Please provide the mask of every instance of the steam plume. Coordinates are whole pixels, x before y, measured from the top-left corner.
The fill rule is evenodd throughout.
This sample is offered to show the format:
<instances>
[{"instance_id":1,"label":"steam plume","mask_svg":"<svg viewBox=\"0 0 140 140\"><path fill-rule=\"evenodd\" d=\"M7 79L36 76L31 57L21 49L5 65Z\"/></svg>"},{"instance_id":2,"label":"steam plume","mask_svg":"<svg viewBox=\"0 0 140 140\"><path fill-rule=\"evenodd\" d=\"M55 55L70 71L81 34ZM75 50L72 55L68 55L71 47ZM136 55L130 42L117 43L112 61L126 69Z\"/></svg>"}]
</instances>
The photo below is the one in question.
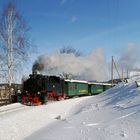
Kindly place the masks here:
<instances>
[{"instance_id":1,"label":"steam plume","mask_svg":"<svg viewBox=\"0 0 140 140\"><path fill-rule=\"evenodd\" d=\"M138 68L140 65L140 58L139 51L136 45L134 44L128 44L128 47L122 51L119 59L118 62L119 63L121 68L129 69L130 70L136 68Z\"/></svg>"},{"instance_id":2,"label":"steam plume","mask_svg":"<svg viewBox=\"0 0 140 140\"><path fill-rule=\"evenodd\" d=\"M79 79L90 80L103 80L108 79L108 65L105 59L104 53L102 49L99 48L95 49L88 55L86 56L76 56L73 54L62 53L58 52L51 55L50 56L47 54L40 56L35 62L33 66L33 70L35 71L39 71L44 74L53 75L69 74L70 75L71 75L73 79L75 77Z\"/></svg>"}]
</instances>

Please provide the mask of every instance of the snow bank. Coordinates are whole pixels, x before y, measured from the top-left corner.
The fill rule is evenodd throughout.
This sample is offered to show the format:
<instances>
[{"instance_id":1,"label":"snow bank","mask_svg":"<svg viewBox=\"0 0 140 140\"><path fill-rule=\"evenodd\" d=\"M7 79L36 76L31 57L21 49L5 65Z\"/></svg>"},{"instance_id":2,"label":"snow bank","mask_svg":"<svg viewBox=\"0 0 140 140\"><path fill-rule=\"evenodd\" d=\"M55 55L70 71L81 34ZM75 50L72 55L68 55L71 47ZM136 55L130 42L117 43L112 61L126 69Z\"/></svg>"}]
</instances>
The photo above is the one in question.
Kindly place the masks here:
<instances>
[{"instance_id":1,"label":"snow bank","mask_svg":"<svg viewBox=\"0 0 140 140\"><path fill-rule=\"evenodd\" d=\"M92 139L99 140L121 140L125 139L130 140L134 139L135 140L139 140L140 136L140 119L139 121L140 115L140 88L137 88L137 87L134 81L131 82L126 84L127 83L122 83L115 87L109 90L102 94L95 96L92 97L82 104L83 107L79 108L72 116L67 118L64 120L59 120L56 122L39 130L39 131L26 138L25 140L46 140L44 139L51 140L94 140Z\"/></svg>"},{"instance_id":2,"label":"snow bank","mask_svg":"<svg viewBox=\"0 0 140 140\"><path fill-rule=\"evenodd\" d=\"M53 122L56 122L58 118L64 119L70 115L71 109L72 109L75 113L76 109L73 110L72 108L73 108L78 104L90 97L85 97L87 98L80 98L68 100L66 100L58 102L51 102L46 105L38 106L27 106L19 104L7 105L9 106L1 107L0 110L0 140L19 140L24 138L43 127Z\"/></svg>"}]
</instances>

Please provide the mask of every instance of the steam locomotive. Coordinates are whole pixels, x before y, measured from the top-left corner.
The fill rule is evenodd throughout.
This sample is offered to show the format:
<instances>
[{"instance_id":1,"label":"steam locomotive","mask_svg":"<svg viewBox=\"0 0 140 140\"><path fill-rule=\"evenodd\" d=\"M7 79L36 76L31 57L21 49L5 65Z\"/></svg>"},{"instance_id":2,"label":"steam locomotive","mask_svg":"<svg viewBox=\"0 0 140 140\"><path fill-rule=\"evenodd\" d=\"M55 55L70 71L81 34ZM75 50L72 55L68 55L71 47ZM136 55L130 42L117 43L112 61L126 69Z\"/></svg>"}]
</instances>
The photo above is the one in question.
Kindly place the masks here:
<instances>
[{"instance_id":1,"label":"steam locomotive","mask_svg":"<svg viewBox=\"0 0 140 140\"><path fill-rule=\"evenodd\" d=\"M45 104L47 101L52 100L59 100L68 98L72 97L77 96L89 95L98 94L110 88L111 88L111 84L103 83L96 83L84 81L76 80L65 80L59 77L55 76L50 76L34 73L30 75L30 76L27 80L23 82L22 102L23 104L32 105L38 105Z\"/></svg>"}]
</instances>

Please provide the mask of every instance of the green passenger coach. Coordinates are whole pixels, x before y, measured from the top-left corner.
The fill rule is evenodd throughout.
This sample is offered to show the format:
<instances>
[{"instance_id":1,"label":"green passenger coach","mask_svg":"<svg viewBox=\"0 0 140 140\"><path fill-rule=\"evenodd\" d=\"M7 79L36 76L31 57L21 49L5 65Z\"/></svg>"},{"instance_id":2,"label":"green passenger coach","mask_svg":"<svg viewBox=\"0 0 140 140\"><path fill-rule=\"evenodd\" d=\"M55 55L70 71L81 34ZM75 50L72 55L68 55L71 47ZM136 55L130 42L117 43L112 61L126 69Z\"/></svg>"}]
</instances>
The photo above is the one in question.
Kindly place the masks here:
<instances>
[{"instance_id":1,"label":"green passenger coach","mask_svg":"<svg viewBox=\"0 0 140 140\"><path fill-rule=\"evenodd\" d=\"M84 95L88 95L88 82L86 81L72 80L65 80L65 92L67 97L80 96Z\"/></svg>"},{"instance_id":2,"label":"green passenger coach","mask_svg":"<svg viewBox=\"0 0 140 140\"><path fill-rule=\"evenodd\" d=\"M76 96L89 95L93 95L101 93L107 90L112 87L111 84L105 83L101 83L91 82L76 80L65 80L65 89L64 87L65 91L64 89L66 96L67 97L72 97Z\"/></svg>"},{"instance_id":3,"label":"green passenger coach","mask_svg":"<svg viewBox=\"0 0 140 140\"><path fill-rule=\"evenodd\" d=\"M104 84L105 88L104 91L109 89L112 88L112 84L106 83L108 84Z\"/></svg>"},{"instance_id":4,"label":"green passenger coach","mask_svg":"<svg viewBox=\"0 0 140 140\"><path fill-rule=\"evenodd\" d=\"M112 85L107 83L98 83L94 82L90 82L88 83L89 87L88 89L89 91L88 90L89 94L93 95L94 94L98 94L103 92L107 90L112 87Z\"/></svg>"}]
</instances>

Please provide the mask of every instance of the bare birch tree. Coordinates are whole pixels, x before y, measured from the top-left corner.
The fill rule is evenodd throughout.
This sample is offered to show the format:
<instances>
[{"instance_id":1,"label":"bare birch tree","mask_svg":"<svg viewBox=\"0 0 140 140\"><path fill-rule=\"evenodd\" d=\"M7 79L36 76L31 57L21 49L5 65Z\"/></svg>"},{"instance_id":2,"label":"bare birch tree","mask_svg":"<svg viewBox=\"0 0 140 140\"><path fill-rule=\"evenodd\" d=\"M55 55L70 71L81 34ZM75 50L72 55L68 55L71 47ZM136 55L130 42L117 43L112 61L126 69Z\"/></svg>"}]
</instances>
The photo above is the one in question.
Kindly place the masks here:
<instances>
[{"instance_id":1,"label":"bare birch tree","mask_svg":"<svg viewBox=\"0 0 140 140\"><path fill-rule=\"evenodd\" d=\"M0 17L0 47L1 53L2 51L1 57L3 57L3 64L5 67L7 78L8 85L11 86L11 84L13 81L14 74L14 70L16 70L17 66L23 62L27 57L28 53L27 52L27 48L31 46L29 37L28 36L29 27L27 25L25 21L17 9L15 3L10 2L3 8L3 12Z\"/></svg>"}]
</instances>

